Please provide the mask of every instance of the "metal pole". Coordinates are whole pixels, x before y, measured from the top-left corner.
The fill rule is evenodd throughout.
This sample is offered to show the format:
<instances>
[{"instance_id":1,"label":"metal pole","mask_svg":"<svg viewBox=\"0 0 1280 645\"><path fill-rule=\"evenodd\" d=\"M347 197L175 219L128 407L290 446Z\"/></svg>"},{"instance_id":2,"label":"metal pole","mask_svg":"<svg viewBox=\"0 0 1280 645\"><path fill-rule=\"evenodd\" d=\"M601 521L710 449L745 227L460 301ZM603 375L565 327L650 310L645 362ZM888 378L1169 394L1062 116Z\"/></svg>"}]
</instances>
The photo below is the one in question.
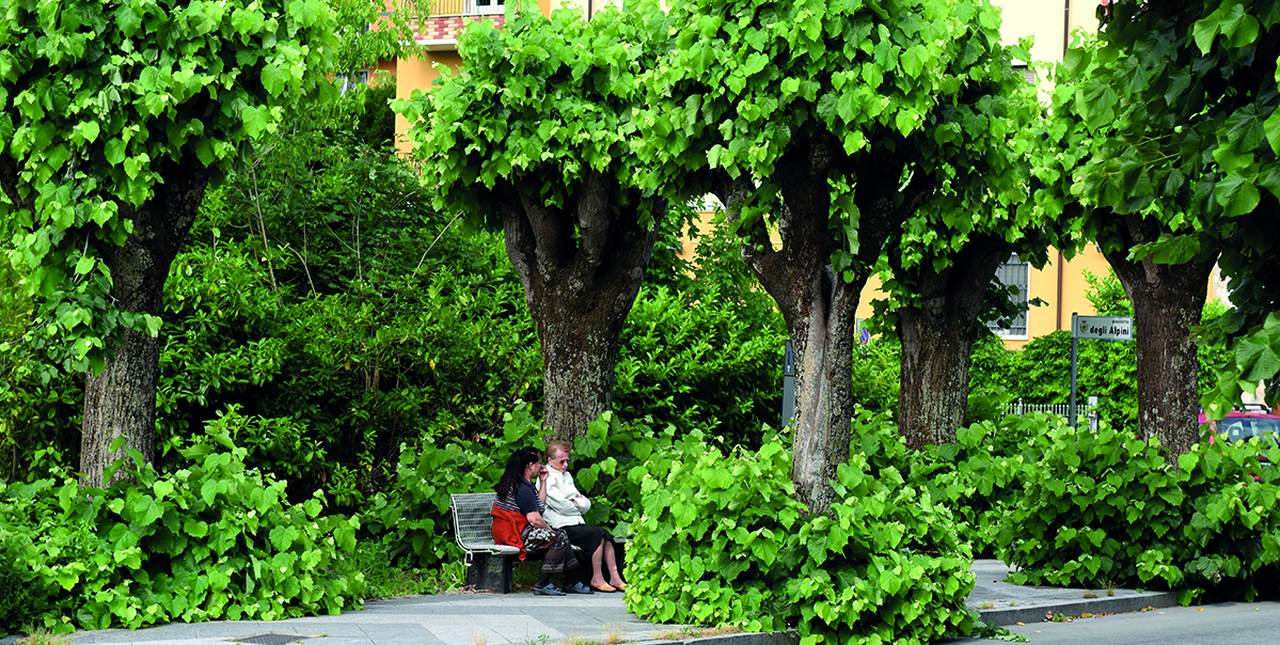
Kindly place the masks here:
<instances>
[{"instance_id":1,"label":"metal pole","mask_svg":"<svg viewBox=\"0 0 1280 645\"><path fill-rule=\"evenodd\" d=\"M781 428L789 425L794 417L795 399L795 387L796 373L795 358L792 344L789 340L785 343L784 356L784 388L782 405Z\"/></svg>"},{"instance_id":2,"label":"metal pole","mask_svg":"<svg viewBox=\"0 0 1280 645\"><path fill-rule=\"evenodd\" d=\"M1077 327L1077 314L1073 312L1072 317L1071 346L1070 383L1070 405L1068 418L1069 424L1073 429L1076 425L1077 419L1076 409L1077 395L1077 358L1078 350Z\"/></svg>"}]
</instances>

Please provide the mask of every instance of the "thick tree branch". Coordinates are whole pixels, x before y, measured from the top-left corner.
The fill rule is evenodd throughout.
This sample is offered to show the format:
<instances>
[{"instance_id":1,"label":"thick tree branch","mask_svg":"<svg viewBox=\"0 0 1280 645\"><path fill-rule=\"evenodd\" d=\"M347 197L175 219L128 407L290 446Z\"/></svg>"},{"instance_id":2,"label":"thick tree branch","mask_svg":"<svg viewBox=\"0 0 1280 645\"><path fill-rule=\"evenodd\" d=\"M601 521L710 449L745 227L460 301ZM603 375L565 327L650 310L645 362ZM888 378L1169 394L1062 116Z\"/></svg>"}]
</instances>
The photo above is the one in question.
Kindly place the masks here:
<instances>
[{"instance_id":1,"label":"thick tree branch","mask_svg":"<svg viewBox=\"0 0 1280 645\"><path fill-rule=\"evenodd\" d=\"M599 266L604 258L604 253L610 233L609 205L612 194L612 180L599 171L590 171L581 189L576 211L577 223L581 233L581 251L586 262L592 266Z\"/></svg>"},{"instance_id":2,"label":"thick tree branch","mask_svg":"<svg viewBox=\"0 0 1280 645\"><path fill-rule=\"evenodd\" d=\"M528 299L535 289L535 277L539 278L536 283L540 285L542 280L536 271L537 254L534 234L514 189L507 187L498 191L497 207L503 224L505 245L507 254L521 281Z\"/></svg>"},{"instance_id":3,"label":"thick tree branch","mask_svg":"<svg viewBox=\"0 0 1280 645\"><path fill-rule=\"evenodd\" d=\"M741 218L741 209L750 196L755 187L749 178L741 176L736 179L732 179L720 172L711 184L713 192L721 203L730 222L738 224L740 233L747 239L742 246L742 253L744 258L756 274L761 283L770 294L778 293L785 288L785 269L780 253L773 248L764 218L757 218L750 222L742 223Z\"/></svg>"},{"instance_id":4,"label":"thick tree branch","mask_svg":"<svg viewBox=\"0 0 1280 645\"><path fill-rule=\"evenodd\" d=\"M518 196L534 240L536 252L536 263L539 271L545 276L551 276L561 264L561 256L568 238L565 231L567 227L560 220L560 214L542 204L535 191L519 187L515 191Z\"/></svg>"}]
</instances>

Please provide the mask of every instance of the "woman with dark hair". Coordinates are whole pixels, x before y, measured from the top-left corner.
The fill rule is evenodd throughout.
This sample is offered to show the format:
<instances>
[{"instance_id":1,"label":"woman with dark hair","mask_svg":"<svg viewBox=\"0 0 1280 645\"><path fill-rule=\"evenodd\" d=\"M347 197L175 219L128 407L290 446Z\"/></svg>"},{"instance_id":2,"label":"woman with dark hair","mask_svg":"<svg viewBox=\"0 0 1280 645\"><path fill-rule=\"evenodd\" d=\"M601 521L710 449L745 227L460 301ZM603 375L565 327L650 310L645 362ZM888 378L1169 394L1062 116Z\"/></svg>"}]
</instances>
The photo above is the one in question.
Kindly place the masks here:
<instances>
[{"instance_id":1,"label":"woman with dark hair","mask_svg":"<svg viewBox=\"0 0 1280 645\"><path fill-rule=\"evenodd\" d=\"M530 552L544 554L541 577L533 588L534 594L560 596L566 594L551 582L551 575L562 574L578 565L566 532L552 527L544 520L547 469L541 462L539 451L529 448L521 448L511 455L496 489L497 497L492 510L493 522L493 534L496 542L521 548L520 559ZM536 476L542 482L541 493L533 487L532 481Z\"/></svg>"}]
</instances>

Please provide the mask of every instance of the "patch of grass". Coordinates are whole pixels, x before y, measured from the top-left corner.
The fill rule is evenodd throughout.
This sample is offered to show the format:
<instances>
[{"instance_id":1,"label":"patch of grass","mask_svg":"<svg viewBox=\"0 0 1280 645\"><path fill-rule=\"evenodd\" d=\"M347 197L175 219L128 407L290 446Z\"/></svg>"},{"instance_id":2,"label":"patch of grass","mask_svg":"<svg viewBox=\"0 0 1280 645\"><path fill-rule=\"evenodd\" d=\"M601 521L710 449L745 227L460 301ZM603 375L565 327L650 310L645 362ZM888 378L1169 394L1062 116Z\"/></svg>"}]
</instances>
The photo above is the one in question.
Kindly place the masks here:
<instances>
[{"instance_id":1,"label":"patch of grass","mask_svg":"<svg viewBox=\"0 0 1280 645\"><path fill-rule=\"evenodd\" d=\"M17 641L15 645L69 645L69 642L64 638L56 636L42 630L37 630L26 637Z\"/></svg>"},{"instance_id":2,"label":"patch of grass","mask_svg":"<svg viewBox=\"0 0 1280 645\"><path fill-rule=\"evenodd\" d=\"M686 626L659 633L653 637L657 640L676 640L727 635L731 634L740 633L740 629L729 626L709 627Z\"/></svg>"},{"instance_id":3,"label":"patch of grass","mask_svg":"<svg viewBox=\"0 0 1280 645\"><path fill-rule=\"evenodd\" d=\"M1002 627L983 625L975 636L979 638L1012 642L1026 643L1030 641L1027 636L1012 632ZM1022 623L1017 624L1022 626Z\"/></svg>"},{"instance_id":4,"label":"patch of grass","mask_svg":"<svg viewBox=\"0 0 1280 645\"><path fill-rule=\"evenodd\" d=\"M603 637L599 642L603 645L614 645L625 642L622 632L621 626L615 625L605 625L603 629Z\"/></svg>"},{"instance_id":5,"label":"patch of grass","mask_svg":"<svg viewBox=\"0 0 1280 645\"><path fill-rule=\"evenodd\" d=\"M1082 594L1082 598L1087 599L1095 599L1099 598L1099 594L1092 592L1085 592Z\"/></svg>"}]
</instances>

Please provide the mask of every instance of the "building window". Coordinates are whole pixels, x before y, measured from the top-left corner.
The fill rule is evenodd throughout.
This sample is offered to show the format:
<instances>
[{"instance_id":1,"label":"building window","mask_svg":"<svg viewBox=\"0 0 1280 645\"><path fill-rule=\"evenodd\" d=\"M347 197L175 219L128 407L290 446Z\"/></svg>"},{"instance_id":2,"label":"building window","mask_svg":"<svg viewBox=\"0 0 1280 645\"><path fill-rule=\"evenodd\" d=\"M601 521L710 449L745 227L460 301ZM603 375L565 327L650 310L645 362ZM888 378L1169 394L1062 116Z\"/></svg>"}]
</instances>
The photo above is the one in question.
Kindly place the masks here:
<instances>
[{"instance_id":1,"label":"building window","mask_svg":"<svg viewBox=\"0 0 1280 645\"><path fill-rule=\"evenodd\" d=\"M1025 81L1032 85L1036 85L1037 83L1036 71L1028 65L1023 63L1016 63L1012 65L1013 69L1021 75Z\"/></svg>"},{"instance_id":2,"label":"building window","mask_svg":"<svg viewBox=\"0 0 1280 645\"><path fill-rule=\"evenodd\" d=\"M359 86L368 84L368 70L361 70L361 71L350 73L341 73L336 75L335 81L339 88L341 94L345 94L349 91L356 90Z\"/></svg>"},{"instance_id":3,"label":"building window","mask_svg":"<svg viewBox=\"0 0 1280 645\"><path fill-rule=\"evenodd\" d=\"M1029 263L1021 260L1016 253L997 269L996 280L1009 289L1009 295L1020 311L1013 319L996 320L988 323L989 329L1000 337L1007 339L1028 339L1027 316L1029 304L1029 283L1030 267Z\"/></svg>"},{"instance_id":4,"label":"building window","mask_svg":"<svg viewBox=\"0 0 1280 645\"><path fill-rule=\"evenodd\" d=\"M470 13L487 15L504 13L504 0L469 0L471 11Z\"/></svg>"}]
</instances>

